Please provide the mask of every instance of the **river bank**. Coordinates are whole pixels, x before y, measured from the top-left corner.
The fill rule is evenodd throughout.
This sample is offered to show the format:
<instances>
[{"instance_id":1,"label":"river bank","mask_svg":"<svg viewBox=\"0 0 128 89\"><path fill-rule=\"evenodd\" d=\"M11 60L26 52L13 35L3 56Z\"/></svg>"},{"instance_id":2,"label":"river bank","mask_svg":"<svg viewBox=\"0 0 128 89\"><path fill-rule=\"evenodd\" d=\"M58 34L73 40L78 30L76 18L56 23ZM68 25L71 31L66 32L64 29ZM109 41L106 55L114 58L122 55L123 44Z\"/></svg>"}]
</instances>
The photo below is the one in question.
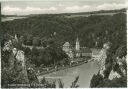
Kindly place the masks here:
<instances>
[{"instance_id":1,"label":"river bank","mask_svg":"<svg viewBox=\"0 0 128 89\"><path fill-rule=\"evenodd\" d=\"M76 63L75 63L70 66L70 65L58 67L56 70L55 68L50 70L41 72L42 73L37 74L37 76L48 74L54 72L55 72L66 69L74 67L87 63L89 61L84 61Z\"/></svg>"},{"instance_id":2,"label":"river bank","mask_svg":"<svg viewBox=\"0 0 128 89\"><path fill-rule=\"evenodd\" d=\"M69 88L74 80L75 80L75 79L78 75L79 77L78 83L80 88L86 88L90 86L90 81L93 75L96 74L97 74L98 68L96 63L92 61L91 62L83 63L82 63L77 66L72 67L63 69L64 70L55 71L47 74L39 75L38 77L39 81L45 77L47 81L53 81L51 80L56 81L58 81L60 78L64 84L65 89L66 88Z\"/></svg>"}]
</instances>

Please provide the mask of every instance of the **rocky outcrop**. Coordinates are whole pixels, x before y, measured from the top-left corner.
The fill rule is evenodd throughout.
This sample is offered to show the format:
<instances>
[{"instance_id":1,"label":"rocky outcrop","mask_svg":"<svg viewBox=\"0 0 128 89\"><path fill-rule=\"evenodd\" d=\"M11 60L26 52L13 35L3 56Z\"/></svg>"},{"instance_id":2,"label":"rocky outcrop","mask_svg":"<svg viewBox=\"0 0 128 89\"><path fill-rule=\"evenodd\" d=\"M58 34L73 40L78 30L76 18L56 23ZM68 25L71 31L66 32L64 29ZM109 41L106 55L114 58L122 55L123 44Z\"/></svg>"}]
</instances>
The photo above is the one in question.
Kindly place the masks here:
<instances>
[{"instance_id":1,"label":"rocky outcrop","mask_svg":"<svg viewBox=\"0 0 128 89\"><path fill-rule=\"evenodd\" d=\"M127 53L123 51L126 51L126 49L122 48L117 49L115 54L113 56L112 54L110 50L111 50L109 46L110 45L106 45L101 51L101 56L100 56L98 61L99 65L99 70L98 74L93 75L92 79L91 80L90 87L126 87L127 85L127 68L126 57Z\"/></svg>"}]
</instances>

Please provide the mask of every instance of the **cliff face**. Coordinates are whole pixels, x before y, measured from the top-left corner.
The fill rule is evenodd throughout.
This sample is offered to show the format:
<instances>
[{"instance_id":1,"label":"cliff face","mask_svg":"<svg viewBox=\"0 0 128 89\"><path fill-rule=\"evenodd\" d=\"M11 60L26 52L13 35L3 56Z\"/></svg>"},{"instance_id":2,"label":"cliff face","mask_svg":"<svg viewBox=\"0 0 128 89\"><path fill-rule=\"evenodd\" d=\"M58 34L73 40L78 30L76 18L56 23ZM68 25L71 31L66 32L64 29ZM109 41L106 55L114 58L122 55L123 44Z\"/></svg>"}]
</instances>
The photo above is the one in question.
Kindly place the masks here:
<instances>
[{"instance_id":1,"label":"cliff face","mask_svg":"<svg viewBox=\"0 0 128 89\"><path fill-rule=\"evenodd\" d=\"M102 59L103 62L99 62L101 63L99 64L104 66L100 66L100 70L99 70L98 74L93 75L92 79L91 80L90 87L127 87L127 70L126 55L127 55L126 51L125 46L123 46L119 47L116 51L115 54L112 55L111 51L111 47L108 51L105 52L106 56L106 58L100 58ZM104 59L104 62L103 60Z\"/></svg>"},{"instance_id":2,"label":"cliff face","mask_svg":"<svg viewBox=\"0 0 128 89\"><path fill-rule=\"evenodd\" d=\"M2 49L2 62L3 62L2 66L3 64L2 69L2 87L10 88L11 87L15 88L16 87L36 87L32 85L35 84L39 84L36 74L32 68L26 68L30 66L27 63L27 58L21 46L21 48L18 48L18 40L16 43L15 39L12 40L8 41L10 42L5 42L4 47ZM5 64L5 59L7 63L6 62L7 66L3 65ZM29 66L26 66L27 65ZM19 85L16 85L17 84Z\"/></svg>"},{"instance_id":3,"label":"cliff face","mask_svg":"<svg viewBox=\"0 0 128 89\"><path fill-rule=\"evenodd\" d=\"M6 68L5 65L3 69L2 67L2 75L3 79L2 83L4 87L11 87L12 84L27 84L29 83L27 71L25 61L26 61L25 56L23 51L16 48L12 48L14 47L12 43L12 41L8 41L10 42L7 42L3 48L5 50L2 50L2 55L4 55L6 52L8 56L9 55L7 59L8 60L7 62L8 66ZM5 57L3 56L2 59L3 61ZM9 80L4 80L7 78ZM20 87L22 86L17 86ZM6 76L5 74L6 72ZM11 85L8 85L9 84Z\"/></svg>"}]
</instances>

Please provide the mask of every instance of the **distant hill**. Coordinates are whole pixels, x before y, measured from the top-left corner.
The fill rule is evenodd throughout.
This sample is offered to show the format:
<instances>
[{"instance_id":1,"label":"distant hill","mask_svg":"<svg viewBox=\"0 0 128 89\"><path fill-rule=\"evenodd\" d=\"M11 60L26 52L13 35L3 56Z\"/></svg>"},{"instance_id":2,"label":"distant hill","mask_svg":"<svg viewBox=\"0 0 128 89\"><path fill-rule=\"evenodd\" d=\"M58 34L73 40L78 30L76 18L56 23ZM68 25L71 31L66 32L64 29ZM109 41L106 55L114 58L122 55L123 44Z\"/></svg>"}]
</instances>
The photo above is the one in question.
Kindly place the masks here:
<instances>
[{"instance_id":1,"label":"distant hill","mask_svg":"<svg viewBox=\"0 0 128 89\"><path fill-rule=\"evenodd\" d=\"M103 10L97 11L85 12L71 13L64 13L54 14L50 14L53 15L58 15L70 17L74 17L85 16L87 17L91 15L112 15L118 13L126 13L126 8L122 8L124 9L120 9L116 10L118 9L114 10ZM16 18L29 17L37 16L44 15L51 15L49 14L32 14L28 15L1 15L2 19L3 22L6 17L7 20L4 21L8 21L8 17L9 18L15 19ZM9 19L9 20L10 20L11 19Z\"/></svg>"},{"instance_id":2,"label":"distant hill","mask_svg":"<svg viewBox=\"0 0 128 89\"><path fill-rule=\"evenodd\" d=\"M97 11L85 12L73 13L64 13L67 14L73 15L78 14L94 14L107 13L119 13L126 12L126 9L124 8L122 9L110 10L103 10Z\"/></svg>"},{"instance_id":3,"label":"distant hill","mask_svg":"<svg viewBox=\"0 0 128 89\"><path fill-rule=\"evenodd\" d=\"M65 13L53 14L56 15L88 15L95 14L93 15L97 14L108 13L125 13L126 12L126 8L124 8L122 9L109 10L104 10L96 11L84 12L70 13ZM50 15L48 14L31 14L27 16L31 16L44 15Z\"/></svg>"}]
</instances>

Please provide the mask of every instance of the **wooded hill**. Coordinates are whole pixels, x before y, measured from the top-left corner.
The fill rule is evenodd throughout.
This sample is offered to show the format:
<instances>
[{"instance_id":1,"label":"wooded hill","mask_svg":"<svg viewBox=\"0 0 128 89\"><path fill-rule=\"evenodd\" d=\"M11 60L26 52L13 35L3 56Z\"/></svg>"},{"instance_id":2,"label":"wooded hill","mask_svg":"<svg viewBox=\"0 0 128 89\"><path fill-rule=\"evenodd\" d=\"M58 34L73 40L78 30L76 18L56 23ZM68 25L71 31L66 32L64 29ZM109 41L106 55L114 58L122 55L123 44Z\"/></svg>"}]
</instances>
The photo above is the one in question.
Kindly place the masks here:
<instances>
[{"instance_id":1,"label":"wooded hill","mask_svg":"<svg viewBox=\"0 0 128 89\"><path fill-rule=\"evenodd\" d=\"M70 18L68 18L64 15L66 14L52 14L38 15L22 19L18 19L11 21L3 22L2 25L3 34L8 33L11 35L18 34L24 36L24 43L28 44L27 43L28 40L29 42L28 46L33 44L32 41L36 38L40 43L37 45L41 45L41 42L42 40L43 42L48 40L51 39L60 44L61 46L64 42L69 41L73 46L75 43L76 38L78 35L80 42L80 44L81 46L94 47L96 46L96 41L98 42L97 47L102 47L103 43L107 41L109 41L113 43L115 48L120 47L118 46L126 44L126 15L124 10L120 10L119 13L112 15L91 15L88 17L81 16Z\"/></svg>"}]
</instances>

